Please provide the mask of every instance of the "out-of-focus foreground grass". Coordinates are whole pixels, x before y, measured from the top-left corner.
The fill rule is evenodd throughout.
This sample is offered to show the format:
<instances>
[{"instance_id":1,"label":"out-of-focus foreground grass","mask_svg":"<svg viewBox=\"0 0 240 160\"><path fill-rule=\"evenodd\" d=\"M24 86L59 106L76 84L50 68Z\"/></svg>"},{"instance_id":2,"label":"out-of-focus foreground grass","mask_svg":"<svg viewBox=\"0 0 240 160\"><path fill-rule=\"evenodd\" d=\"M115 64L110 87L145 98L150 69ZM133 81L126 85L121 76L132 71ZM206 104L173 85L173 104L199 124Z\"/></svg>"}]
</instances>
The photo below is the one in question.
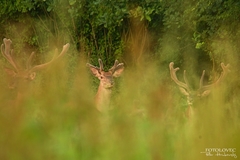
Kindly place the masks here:
<instances>
[{"instance_id":1,"label":"out-of-focus foreground grass","mask_svg":"<svg viewBox=\"0 0 240 160\"><path fill-rule=\"evenodd\" d=\"M217 89L212 92L211 96L196 104L196 115L190 121L184 117L185 99L180 94L175 84L171 80L168 72L168 65L160 65L156 62L143 62L140 66L126 67L123 76L116 81L116 85L114 89L111 104L113 110L103 114L98 112L95 108L93 103L95 92L92 87L91 78L92 78L84 60L77 62L78 66L70 71L68 67L72 61L68 57L59 61L48 69L38 74L35 80L31 82L23 92L21 98L16 100L16 91L7 89L7 80L4 75L5 75L1 69L0 114L0 159L5 160L9 159L12 160L73 159L89 159L93 160L104 159L126 160L131 159L143 160L150 159L178 160L197 159L227 159L233 157L208 157L204 154L205 148L236 148L237 154L240 149L239 101L236 92L229 89L233 88L230 82L237 82L239 76L231 76Z\"/></svg>"}]
</instances>

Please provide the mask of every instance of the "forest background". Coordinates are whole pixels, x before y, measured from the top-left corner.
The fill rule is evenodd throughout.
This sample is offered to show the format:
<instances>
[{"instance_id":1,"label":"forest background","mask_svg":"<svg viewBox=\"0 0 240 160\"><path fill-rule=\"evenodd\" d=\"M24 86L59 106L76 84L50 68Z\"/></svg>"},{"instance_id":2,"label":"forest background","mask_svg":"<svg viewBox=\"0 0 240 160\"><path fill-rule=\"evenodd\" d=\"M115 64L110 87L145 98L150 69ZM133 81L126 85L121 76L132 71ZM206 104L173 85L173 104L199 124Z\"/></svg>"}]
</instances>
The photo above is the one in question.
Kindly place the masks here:
<instances>
[{"instance_id":1,"label":"forest background","mask_svg":"<svg viewBox=\"0 0 240 160\"><path fill-rule=\"evenodd\" d=\"M13 42L14 54L19 58L26 58L32 51L36 52L35 64L44 63L44 58L51 49L61 48L63 44L70 43L71 45L66 57L68 61L62 77L58 75L63 73L57 72L55 78L44 78L49 72L44 73L34 85L46 86L50 88L46 91L33 92L32 97L27 100L27 106L33 105L38 110L27 107L26 112L34 116L24 116L23 121L17 131L11 134L14 137L0 152L4 159L22 157L16 159L37 159L46 158L67 159L71 158L102 159L130 158L143 159L189 159L203 158L197 155L207 147L231 147L240 148L238 141L240 111L239 106L240 102L239 98L240 92L239 77L240 73L239 64L240 56L239 51L240 38L240 0L90 0L0 0L0 38L10 38ZM147 110L147 121L118 118L112 121L114 132L110 134L110 140L100 140L95 135L106 138L101 130L96 129L95 120L79 116L86 113L86 108L77 109L73 111L67 111L64 107L57 111L58 107L71 101L72 105L90 103L97 89L98 81L87 72L86 62L98 66L98 58L102 59L105 70L111 67L116 59L125 64L126 72L121 80L117 80L115 95L125 91L112 101L116 102L122 97L125 102L117 105L129 106L133 105L132 99L136 98L139 106ZM218 113L214 121L210 116L215 114L216 108L204 116L205 120L200 123L206 124L206 128L200 131L196 129L199 124L200 120L195 123L195 128L190 128L185 126L187 120L182 117L182 112L186 107L185 97L181 95L176 85L170 78L168 64L173 61L176 67L182 68L178 74L181 80L185 68L193 88L197 88L202 71L206 69L205 84L209 84L218 78L222 70L220 66L221 62L231 65L231 70L226 79L226 83L221 91L222 95L218 95L209 105L217 107ZM54 127L59 120L48 120L44 119L56 112L55 118L57 119L66 111L65 120L61 120L63 128ZM61 96L62 102L51 102L52 109L42 107L49 105L47 98L55 99ZM6 125L7 119L2 118L1 128L8 131L10 125ZM189 154L189 149L196 141L200 144ZM31 104L37 99L43 100L40 104ZM48 81L55 82L48 85L39 83ZM76 131L74 126L79 125L76 120L80 123L80 129ZM2 56L1 64L8 64ZM210 130L213 126L217 126L213 134ZM6 82L1 79L1 85L6 87ZM221 142L217 142L219 136L224 137ZM1 99L6 98L5 93L1 93ZM130 148L135 148L132 153L127 153ZM8 137L8 133L2 132L3 137ZM122 134L126 134L126 138L120 139ZM159 124L163 124L160 128L156 129ZM16 125L14 120L10 126ZM19 146L19 142L27 144ZM119 146L113 147L118 142ZM186 146L180 147L185 142ZM230 133L224 133L227 129ZM159 140L153 140L159 136ZM37 150L44 154L40 155ZM137 135L135 140L131 139ZM203 137L201 142L197 141ZM80 87L84 83L88 84ZM82 81L81 76L85 77Z\"/></svg>"}]
</instances>

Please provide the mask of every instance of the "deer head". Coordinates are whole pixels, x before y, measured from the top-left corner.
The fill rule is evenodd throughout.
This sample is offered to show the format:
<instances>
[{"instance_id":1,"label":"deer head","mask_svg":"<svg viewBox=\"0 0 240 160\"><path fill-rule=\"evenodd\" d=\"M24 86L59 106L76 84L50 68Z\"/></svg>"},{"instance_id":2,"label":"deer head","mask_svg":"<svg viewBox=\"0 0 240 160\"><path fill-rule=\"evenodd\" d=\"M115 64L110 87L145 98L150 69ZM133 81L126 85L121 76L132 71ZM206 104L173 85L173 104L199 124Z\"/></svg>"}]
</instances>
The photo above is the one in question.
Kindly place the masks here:
<instances>
[{"instance_id":1,"label":"deer head","mask_svg":"<svg viewBox=\"0 0 240 160\"><path fill-rule=\"evenodd\" d=\"M99 68L88 63L87 64L89 67L94 76L98 78L100 81L99 88L98 86L98 91L95 98L95 103L97 108L100 112L105 111L108 109L109 105L111 90L114 85L114 77L119 77L122 73L124 69L124 65L123 63L119 63L118 60L115 60L113 67L111 67L106 73L103 69L103 64L101 59L98 60L100 68L99 66Z\"/></svg>"},{"instance_id":2,"label":"deer head","mask_svg":"<svg viewBox=\"0 0 240 160\"><path fill-rule=\"evenodd\" d=\"M176 75L176 71L180 70L179 69L178 67L176 68L174 68L174 64L172 61L169 65L170 73L171 77L176 84L178 85L181 92L181 93L187 97L187 102L190 107L192 105L195 98L197 97L199 98L207 96L211 92L211 88L216 85L220 83L225 76L227 74L225 73L229 71L229 63L228 65L224 65L224 63L221 63L221 66L223 70L220 76L216 81L209 85L203 85L203 79L205 74L205 70L203 70L202 75L200 79L199 88L196 90L194 90L190 87L186 77L186 72L184 69L184 79L185 83L178 80L177 76Z\"/></svg>"},{"instance_id":3,"label":"deer head","mask_svg":"<svg viewBox=\"0 0 240 160\"><path fill-rule=\"evenodd\" d=\"M100 68L99 66L99 68L88 63L87 64L90 68L90 69L94 76L98 78L100 80L100 84L103 88L108 89L112 88L114 84L114 77L119 77L123 71L124 69L124 65L123 63L119 63L118 60L115 60L113 67L111 67L108 71L108 72L103 71L103 64L101 59L98 60Z\"/></svg>"},{"instance_id":4,"label":"deer head","mask_svg":"<svg viewBox=\"0 0 240 160\"><path fill-rule=\"evenodd\" d=\"M15 88L18 82L21 81L30 81L34 79L36 75L36 71L40 70L44 68L45 68L58 59L64 55L67 51L70 45L69 43L63 46L62 52L58 55L54 54L56 55L52 58L52 60L46 63L34 66L35 67L31 67L31 63L34 53L35 52L32 52L26 63L26 68L24 69L19 67L15 62L12 56L13 54L13 49L11 49L12 40L4 38L3 40L4 44L1 45L1 50L2 54L11 65L12 65L13 69L5 68L6 73L7 73L12 77L12 81L9 85L9 88Z\"/></svg>"}]
</instances>

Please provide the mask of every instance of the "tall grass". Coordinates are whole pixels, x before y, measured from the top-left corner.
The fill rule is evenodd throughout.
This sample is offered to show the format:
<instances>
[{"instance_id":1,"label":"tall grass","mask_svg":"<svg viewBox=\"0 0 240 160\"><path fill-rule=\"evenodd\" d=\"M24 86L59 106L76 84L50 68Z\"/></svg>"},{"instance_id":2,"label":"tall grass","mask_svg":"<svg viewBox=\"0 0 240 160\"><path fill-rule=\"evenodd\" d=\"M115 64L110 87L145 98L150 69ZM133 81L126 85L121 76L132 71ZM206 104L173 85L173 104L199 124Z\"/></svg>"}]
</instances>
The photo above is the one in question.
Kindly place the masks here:
<instances>
[{"instance_id":1,"label":"tall grass","mask_svg":"<svg viewBox=\"0 0 240 160\"><path fill-rule=\"evenodd\" d=\"M6 80L3 76L1 79L1 107L0 126L1 130L0 135L0 159L114 159L170 159L202 159L211 158L199 152L204 152L206 148L234 148L239 149L239 108L238 110L239 102L237 95L229 99L227 95L230 83L223 85L212 92L211 96L198 103L194 106L196 110L196 116L189 120L184 117L184 112L178 90L175 90L175 84L171 82L169 76L162 70L168 70L168 66L160 66L155 62L141 62L142 65L126 68L124 74L117 83L114 89L111 105L113 109L107 113L99 113L94 106L94 93L88 70L85 65L85 60L80 59L77 66L70 75L68 67L70 61L67 56L45 71L38 73L36 79L29 84L22 94L24 95L18 106L14 106L16 92L8 89ZM213 156L211 159L226 159L231 158ZM142 110L145 112L136 112Z\"/></svg>"},{"instance_id":2,"label":"tall grass","mask_svg":"<svg viewBox=\"0 0 240 160\"><path fill-rule=\"evenodd\" d=\"M79 159L83 160L88 159L94 160L105 159L127 160L132 159L142 160L151 159L176 160L200 159L230 159L234 157L207 156L200 152L205 152L205 148L235 148L238 155L240 149L239 100L239 76L235 74L236 62L230 57L228 62L234 64L232 71L220 87L214 88L210 96L194 104L195 116L190 119L184 118L185 98L181 96L175 84L171 80L169 75L168 62L175 58L170 47L176 43L170 43L165 46L159 59L149 59L139 52L141 56L136 65L131 65L126 66L124 73L116 82L111 101L111 110L106 113L99 113L93 104L95 92L92 82L92 78L89 74L85 59L73 54L69 51L65 57L47 69L37 74L36 79L28 84L25 90L21 91L22 96L19 101L16 90L9 90L7 86L7 80L3 70L0 70L1 74L0 83L1 87L0 96L0 159L21 160L32 159L36 160L49 159ZM1 66L6 64L2 60ZM137 56L135 50L133 57Z\"/></svg>"}]
</instances>

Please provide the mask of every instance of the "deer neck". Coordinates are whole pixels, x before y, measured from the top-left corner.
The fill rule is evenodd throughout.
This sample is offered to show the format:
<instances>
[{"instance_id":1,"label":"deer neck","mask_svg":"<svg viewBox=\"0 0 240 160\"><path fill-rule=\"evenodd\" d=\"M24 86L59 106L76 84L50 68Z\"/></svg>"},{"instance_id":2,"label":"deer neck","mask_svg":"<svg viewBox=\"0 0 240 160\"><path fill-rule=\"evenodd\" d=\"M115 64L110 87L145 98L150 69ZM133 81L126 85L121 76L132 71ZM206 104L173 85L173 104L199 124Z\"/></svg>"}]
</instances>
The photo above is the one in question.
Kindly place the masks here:
<instances>
[{"instance_id":1,"label":"deer neck","mask_svg":"<svg viewBox=\"0 0 240 160\"><path fill-rule=\"evenodd\" d=\"M186 110L186 116L189 120L190 119L194 116L194 111L192 105L188 105L188 108Z\"/></svg>"},{"instance_id":2,"label":"deer neck","mask_svg":"<svg viewBox=\"0 0 240 160\"><path fill-rule=\"evenodd\" d=\"M110 88L106 88L104 87L100 84L98 88L98 89L97 93L95 97L95 101L97 109L101 112L103 112L109 109L110 100L112 89Z\"/></svg>"},{"instance_id":3,"label":"deer neck","mask_svg":"<svg viewBox=\"0 0 240 160\"><path fill-rule=\"evenodd\" d=\"M30 83L29 81L23 80L24 81L19 81L16 85L16 94L15 105L18 106L23 105L26 99L31 95L29 91L30 91Z\"/></svg>"}]
</instances>

